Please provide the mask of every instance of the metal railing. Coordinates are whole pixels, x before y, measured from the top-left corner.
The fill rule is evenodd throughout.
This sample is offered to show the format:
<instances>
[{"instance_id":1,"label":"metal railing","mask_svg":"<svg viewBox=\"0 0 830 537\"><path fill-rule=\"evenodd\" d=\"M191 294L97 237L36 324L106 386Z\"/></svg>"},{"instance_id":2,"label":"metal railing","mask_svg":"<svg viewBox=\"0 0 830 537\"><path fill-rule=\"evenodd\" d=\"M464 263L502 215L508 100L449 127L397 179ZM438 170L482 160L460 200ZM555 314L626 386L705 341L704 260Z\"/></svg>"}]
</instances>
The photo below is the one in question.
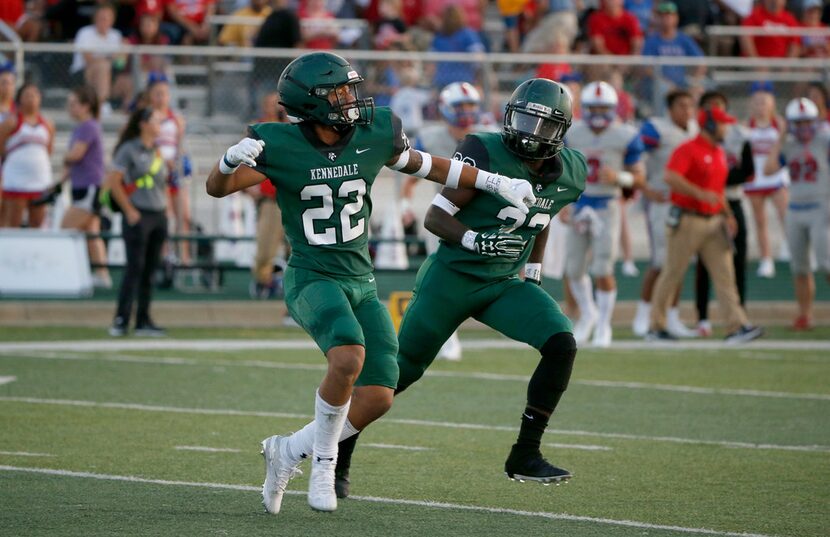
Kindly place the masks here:
<instances>
[{"instance_id":1,"label":"metal railing","mask_svg":"<svg viewBox=\"0 0 830 537\"><path fill-rule=\"evenodd\" d=\"M486 104L491 107L511 91L517 83L532 76L539 64L568 64L574 71L583 71L589 79L600 78L612 69L625 70L623 85L637 98L652 105L652 109L659 110L660 92L646 93L641 87L654 79L656 67L676 66L688 69L704 65L709 73L704 82L708 87L747 81L766 73L765 78L785 82L830 81L830 61L823 58L775 58L620 56L487 53L454 53L352 50L337 51L357 64L369 83L376 83L383 69L405 64L423 65L427 71L438 64L469 66L476 71L476 82L482 87ZM267 49L263 48L124 45L112 51L130 56L133 69L132 77L138 81L143 74L138 71L139 58L144 55L168 57L181 76L181 85L192 95L202 95L203 110L188 110L198 117L210 117L222 109L221 95L243 92L263 83L277 81L279 66L259 73L258 60L275 60L281 66L309 49ZM0 52L12 53L19 63L19 72L26 76L30 70L41 70L40 77L55 87L69 87L68 62L75 50L73 44L0 42ZM428 77L423 75L418 85L434 90ZM742 32L755 29L728 27L731 32ZM224 107L240 113L240 105L232 104Z\"/></svg>"}]
</instances>

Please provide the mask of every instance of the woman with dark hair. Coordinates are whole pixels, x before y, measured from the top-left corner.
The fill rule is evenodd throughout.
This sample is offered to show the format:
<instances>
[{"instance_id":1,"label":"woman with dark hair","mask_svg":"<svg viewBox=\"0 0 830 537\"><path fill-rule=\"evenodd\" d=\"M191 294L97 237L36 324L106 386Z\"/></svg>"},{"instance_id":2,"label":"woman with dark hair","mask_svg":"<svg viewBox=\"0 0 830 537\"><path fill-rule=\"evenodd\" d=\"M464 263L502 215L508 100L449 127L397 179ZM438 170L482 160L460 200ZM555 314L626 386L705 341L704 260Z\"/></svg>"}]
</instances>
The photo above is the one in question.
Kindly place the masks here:
<instances>
[{"instance_id":1,"label":"woman with dark hair","mask_svg":"<svg viewBox=\"0 0 830 537\"><path fill-rule=\"evenodd\" d=\"M97 235L100 231L100 212L99 193L104 177L104 159L102 133L99 121L99 101L95 90L90 87L84 86L73 89L67 100L67 108L70 116L77 122L69 141L69 148L63 160L66 167L65 176L70 179L72 203L64 215L61 225L63 229L75 229ZM106 266L106 253L103 239L96 237L88 240L89 259L96 267L93 277L93 282L96 287L111 288L112 284L110 276Z\"/></svg>"},{"instance_id":2,"label":"woman with dark hair","mask_svg":"<svg viewBox=\"0 0 830 537\"><path fill-rule=\"evenodd\" d=\"M24 219L24 214L28 211L28 228L39 228L43 223L46 211L46 205L35 203L52 184L52 173L50 161L54 137L54 125L40 115L41 99L41 92L34 84L28 83L20 87L16 95L16 113L10 113L0 125L0 158L2 162L3 194L0 204L0 227L20 227Z\"/></svg>"},{"instance_id":3,"label":"woman with dark hair","mask_svg":"<svg viewBox=\"0 0 830 537\"><path fill-rule=\"evenodd\" d=\"M111 170L107 176L107 187L124 215L123 237L125 242L127 262L119 293L116 315L108 333L113 336L122 336L127 334L134 299L137 294L137 307L135 329L136 335L161 336L165 332L152 322L149 313L152 289L152 276L159 262L161 249L167 234L167 169L156 143L160 131L161 115L150 108L139 108L132 113L118 140L115 150Z\"/></svg>"}]
</instances>

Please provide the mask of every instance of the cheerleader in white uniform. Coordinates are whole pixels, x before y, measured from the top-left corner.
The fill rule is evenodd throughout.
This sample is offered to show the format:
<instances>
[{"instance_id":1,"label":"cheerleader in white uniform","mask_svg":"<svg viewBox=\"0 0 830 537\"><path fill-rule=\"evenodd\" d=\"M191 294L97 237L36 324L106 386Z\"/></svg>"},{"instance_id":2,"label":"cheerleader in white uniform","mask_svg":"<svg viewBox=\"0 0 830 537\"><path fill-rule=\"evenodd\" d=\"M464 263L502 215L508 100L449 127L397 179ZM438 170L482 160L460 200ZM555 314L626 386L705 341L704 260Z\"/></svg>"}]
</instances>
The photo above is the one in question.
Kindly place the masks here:
<instances>
[{"instance_id":1,"label":"cheerleader in white uniform","mask_svg":"<svg viewBox=\"0 0 830 537\"><path fill-rule=\"evenodd\" d=\"M40 228L44 220L46 205L35 206L32 202L43 195L46 190L52 186L52 173L50 159L54 136L54 125L40 115L41 93L34 84L24 84L17 92L16 101L17 113L8 115L0 125L0 151L2 155L3 199L0 203L0 227L20 227L24 221L24 216L28 210L28 228Z\"/></svg>"}]
</instances>

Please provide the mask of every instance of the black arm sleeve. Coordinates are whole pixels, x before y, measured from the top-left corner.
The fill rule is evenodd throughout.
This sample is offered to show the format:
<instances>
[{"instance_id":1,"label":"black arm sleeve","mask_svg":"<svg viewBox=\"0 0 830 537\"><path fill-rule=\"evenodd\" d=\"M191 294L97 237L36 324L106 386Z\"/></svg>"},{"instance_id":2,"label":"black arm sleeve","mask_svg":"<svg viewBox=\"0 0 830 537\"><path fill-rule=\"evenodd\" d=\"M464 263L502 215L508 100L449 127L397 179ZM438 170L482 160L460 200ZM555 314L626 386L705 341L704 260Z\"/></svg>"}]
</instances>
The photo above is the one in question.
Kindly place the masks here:
<instances>
[{"instance_id":1,"label":"black arm sleeve","mask_svg":"<svg viewBox=\"0 0 830 537\"><path fill-rule=\"evenodd\" d=\"M729 186L733 186L745 183L755 174L754 163L751 146L749 142L745 142L742 148L739 163L728 171L727 184Z\"/></svg>"},{"instance_id":2,"label":"black arm sleeve","mask_svg":"<svg viewBox=\"0 0 830 537\"><path fill-rule=\"evenodd\" d=\"M491 170L489 154L485 146L479 138L468 134L458 145L452 158L467 164L478 168L482 170L498 173L498 170Z\"/></svg>"},{"instance_id":3,"label":"black arm sleeve","mask_svg":"<svg viewBox=\"0 0 830 537\"><path fill-rule=\"evenodd\" d=\"M391 121L393 133L393 151L392 156L399 155L410 148L410 143L403 129L401 120L394 112L391 116Z\"/></svg>"}]
</instances>

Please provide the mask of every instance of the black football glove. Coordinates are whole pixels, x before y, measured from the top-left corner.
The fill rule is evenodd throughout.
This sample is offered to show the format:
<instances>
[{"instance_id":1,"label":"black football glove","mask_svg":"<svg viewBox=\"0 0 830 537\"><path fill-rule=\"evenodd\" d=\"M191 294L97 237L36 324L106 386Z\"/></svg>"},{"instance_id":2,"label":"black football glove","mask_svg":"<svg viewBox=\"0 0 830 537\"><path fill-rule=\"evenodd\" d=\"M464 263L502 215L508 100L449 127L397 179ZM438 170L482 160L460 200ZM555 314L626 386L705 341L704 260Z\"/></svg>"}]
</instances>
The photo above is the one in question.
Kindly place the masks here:
<instances>
[{"instance_id":1,"label":"black football glove","mask_svg":"<svg viewBox=\"0 0 830 537\"><path fill-rule=\"evenodd\" d=\"M500 257L512 260L517 260L523 252L526 241L519 235L507 231L499 230L500 231L481 232L476 235L473 250L480 255L491 257Z\"/></svg>"}]
</instances>

